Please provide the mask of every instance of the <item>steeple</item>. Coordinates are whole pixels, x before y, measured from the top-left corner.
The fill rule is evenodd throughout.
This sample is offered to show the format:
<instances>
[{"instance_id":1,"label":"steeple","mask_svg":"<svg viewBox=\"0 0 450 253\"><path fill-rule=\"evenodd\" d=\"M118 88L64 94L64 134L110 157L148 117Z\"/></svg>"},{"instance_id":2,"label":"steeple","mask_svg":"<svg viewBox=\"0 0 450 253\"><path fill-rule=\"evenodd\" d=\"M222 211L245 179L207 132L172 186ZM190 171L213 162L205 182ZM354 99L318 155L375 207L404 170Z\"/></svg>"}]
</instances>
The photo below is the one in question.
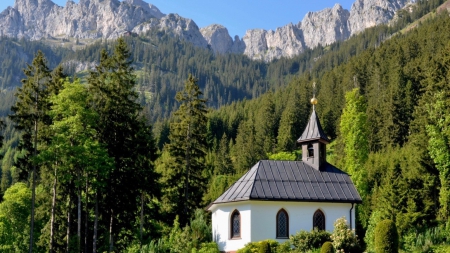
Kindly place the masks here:
<instances>
[{"instance_id":1,"label":"steeple","mask_svg":"<svg viewBox=\"0 0 450 253\"><path fill-rule=\"evenodd\" d=\"M322 164L326 164L326 146L330 141L324 132L322 128L318 117L315 110L315 106L318 102L314 95L311 101L312 106L313 104L313 110L307 125L302 135L298 138L297 143L302 145L302 161L313 167L315 170L320 170ZM315 89L315 82L314 84L314 91Z\"/></svg>"}]
</instances>

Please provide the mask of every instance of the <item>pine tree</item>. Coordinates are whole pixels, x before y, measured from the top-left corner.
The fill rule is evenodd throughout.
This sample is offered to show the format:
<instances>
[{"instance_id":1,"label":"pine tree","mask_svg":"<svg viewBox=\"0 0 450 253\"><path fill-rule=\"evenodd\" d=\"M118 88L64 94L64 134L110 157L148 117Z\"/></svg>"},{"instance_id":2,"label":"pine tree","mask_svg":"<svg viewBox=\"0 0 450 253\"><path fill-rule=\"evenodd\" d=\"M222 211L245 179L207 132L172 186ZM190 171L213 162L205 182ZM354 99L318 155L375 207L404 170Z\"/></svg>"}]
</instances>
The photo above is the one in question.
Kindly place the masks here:
<instances>
[{"instance_id":1,"label":"pine tree","mask_svg":"<svg viewBox=\"0 0 450 253\"><path fill-rule=\"evenodd\" d=\"M195 209L199 207L206 185L206 179L204 173L205 163L204 159L206 152L207 145L206 140L206 127L207 121L206 114L207 110L206 105L206 100L202 98L202 93L195 78L191 75L189 75L183 91L177 93L176 98L180 105L179 109L175 112L175 121L171 124L169 138L171 142L164 147L170 154L172 158L172 162L168 164L168 171L164 178L165 188L164 192L170 206L169 213L180 216L180 224L186 225L193 213Z\"/></svg>"},{"instance_id":2,"label":"pine tree","mask_svg":"<svg viewBox=\"0 0 450 253\"><path fill-rule=\"evenodd\" d=\"M20 169L20 176L22 180L27 178L27 174L31 174L31 185L32 197L30 227L30 237L29 252L33 252L35 209L35 193L36 183L40 168L35 159L38 153L39 145L48 139L46 132L51 122L47 113L51 105L48 99L51 94L59 91L56 87L61 84L57 80L53 80L51 72L47 65L47 60L42 52L38 51L31 65L28 65L24 71L26 78L22 80L23 85L16 94L17 102L11 109L13 113L10 117L15 124L15 128L22 133L18 149L22 151L24 155L18 159L17 167Z\"/></svg>"},{"instance_id":3,"label":"pine tree","mask_svg":"<svg viewBox=\"0 0 450 253\"><path fill-rule=\"evenodd\" d=\"M102 211L103 227L109 230L104 232L104 236L109 235L109 252L114 250L114 240L123 232L120 239L129 239L135 220L135 214L141 205L142 192L147 191L151 196L158 195L159 188L157 183L158 177L153 168L153 162L156 157L155 144L151 129L139 115L142 109L137 100L138 96L135 90L136 78L131 65L130 52L124 39L119 38L115 47L114 52L111 56L104 49L101 53L100 62L95 71L91 72L88 78L92 109L99 115L97 129L99 141L107 148L109 156L114 160L114 165L108 173L109 177L106 181L106 191L100 207ZM115 245L120 248L125 245Z\"/></svg>"},{"instance_id":4,"label":"pine tree","mask_svg":"<svg viewBox=\"0 0 450 253\"><path fill-rule=\"evenodd\" d=\"M296 139L302 134L302 130L306 123L305 119L307 119L306 115L307 115L300 103L299 95L294 88L294 90L290 92L286 107L282 113L278 133L277 141L278 151L294 151L296 148Z\"/></svg>"},{"instance_id":5,"label":"pine tree","mask_svg":"<svg viewBox=\"0 0 450 253\"><path fill-rule=\"evenodd\" d=\"M1 120L0 121L0 151L3 145L4 135L3 137L2 133L5 127L5 123ZM0 156L0 162L3 158L3 156L1 153Z\"/></svg>"}]
</instances>

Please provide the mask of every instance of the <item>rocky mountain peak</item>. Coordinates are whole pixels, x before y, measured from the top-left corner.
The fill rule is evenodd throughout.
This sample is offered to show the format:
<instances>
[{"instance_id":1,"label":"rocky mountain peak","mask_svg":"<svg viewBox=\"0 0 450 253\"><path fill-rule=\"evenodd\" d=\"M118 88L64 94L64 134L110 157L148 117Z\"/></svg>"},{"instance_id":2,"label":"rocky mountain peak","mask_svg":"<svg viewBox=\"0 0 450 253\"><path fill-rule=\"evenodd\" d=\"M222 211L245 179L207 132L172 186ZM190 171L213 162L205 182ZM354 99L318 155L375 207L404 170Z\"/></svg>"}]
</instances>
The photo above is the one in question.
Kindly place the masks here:
<instances>
[{"instance_id":1,"label":"rocky mountain peak","mask_svg":"<svg viewBox=\"0 0 450 253\"><path fill-rule=\"evenodd\" d=\"M81 0L77 3L69 0L64 8L55 4L50 0L16 0L14 7L7 9L0 13L0 35L12 37L22 37L33 40L44 38L65 38L69 37L83 39L114 39L129 31L136 33L143 33L151 29L163 30L167 33L188 41L199 47L208 47L217 53L243 53L253 59L258 59L266 61L282 57L292 57L302 52L307 48L312 48L321 45L326 45L339 41L345 40L351 36L369 27L390 21L394 16L396 11L414 0L356 0L349 11L338 4L317 12L307 12L302 21L295 25L291 23L273 30L251 29L246 32L242 39L236 36L233 41L228 32L227 28L221 25L215 24L199 29L192 19L184 18L176 14L165 15L155 6L143 0Z\"/></svg>"}]
</instances>

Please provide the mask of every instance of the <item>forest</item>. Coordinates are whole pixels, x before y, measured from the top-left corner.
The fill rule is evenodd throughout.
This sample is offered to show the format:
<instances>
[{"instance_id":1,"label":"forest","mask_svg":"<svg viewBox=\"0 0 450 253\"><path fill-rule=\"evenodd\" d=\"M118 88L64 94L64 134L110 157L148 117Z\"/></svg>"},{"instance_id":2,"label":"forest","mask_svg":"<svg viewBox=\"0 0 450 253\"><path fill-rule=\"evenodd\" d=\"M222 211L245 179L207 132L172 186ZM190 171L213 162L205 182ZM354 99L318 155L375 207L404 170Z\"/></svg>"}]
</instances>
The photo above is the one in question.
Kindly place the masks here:
<instances>
[{"instance_id":1,"label":"forest","mask_svg":"<svg viewBox=\"0 0 450 253\"><path fill-rule=\"evenodd\" d=\"M307 51L297 57L266 63L252 61L242 55L215 55L207 49L200 49L161 32L153 32L143 36L122 38L113 42L99 42L76 52L60 48L52 48L40 42L0 38L2 54L0 105L0 155L1 161L0 250L6 252L213 252L209 214L203 210L260 159L299 160L301 156L295 144L310 116L314 82L318 101L316 109L325 132L332 141L327 150L328 162L350 174L364 202L356 207L358 246L352 252L377 252L374 239L376 225L385 220L393 221L399 238L398 247L401 252L447 252L450 248L450 141L450 18L447 11L440 13L435 10L443 1L419 1L413 12L400 14L396 24L373 27L345 41ZM297 241L306 233L293 235L287 247L272 245L272 252L321 252L316 249L302 248ZM78 73L71 62L95 62L95 67ZM413 21L417 24L415 28L408 28Z\"/></svg>"}]
</instances>

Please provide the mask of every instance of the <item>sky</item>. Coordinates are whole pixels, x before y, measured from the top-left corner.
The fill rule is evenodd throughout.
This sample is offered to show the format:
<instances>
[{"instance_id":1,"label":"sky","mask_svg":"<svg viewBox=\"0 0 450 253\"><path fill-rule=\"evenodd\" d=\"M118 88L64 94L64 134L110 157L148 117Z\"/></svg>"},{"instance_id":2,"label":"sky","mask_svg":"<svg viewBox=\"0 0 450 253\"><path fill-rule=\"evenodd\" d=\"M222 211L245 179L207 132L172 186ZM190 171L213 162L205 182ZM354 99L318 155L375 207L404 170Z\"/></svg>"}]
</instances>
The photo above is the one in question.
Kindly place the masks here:
<instances>
[{"instance_id":1,"label":"sky","mask_svg":"<svg viewBox=\"0 0 450 253\"><path fill-rule=\"evenodd\" d=\"M220 24L226 27L233 38L237 34L241 39L245 34L246 30L259 28L267 30L272 30L290 23L296 24L301 21L307 12L312 11L318 11L327 8L331 8L337 3L341 4L344 9L350 10L352 3L356 0L219 0L143 0L154 5L164 14L176 13L183 17L193 19L200 28L213 24ZM14 5L15 0L0 0L0 11ZM61 6L65 6L67 0L54 0L52 1ZM80 0L73 0L77 2Z\"/></svg>"}]
</instances>

